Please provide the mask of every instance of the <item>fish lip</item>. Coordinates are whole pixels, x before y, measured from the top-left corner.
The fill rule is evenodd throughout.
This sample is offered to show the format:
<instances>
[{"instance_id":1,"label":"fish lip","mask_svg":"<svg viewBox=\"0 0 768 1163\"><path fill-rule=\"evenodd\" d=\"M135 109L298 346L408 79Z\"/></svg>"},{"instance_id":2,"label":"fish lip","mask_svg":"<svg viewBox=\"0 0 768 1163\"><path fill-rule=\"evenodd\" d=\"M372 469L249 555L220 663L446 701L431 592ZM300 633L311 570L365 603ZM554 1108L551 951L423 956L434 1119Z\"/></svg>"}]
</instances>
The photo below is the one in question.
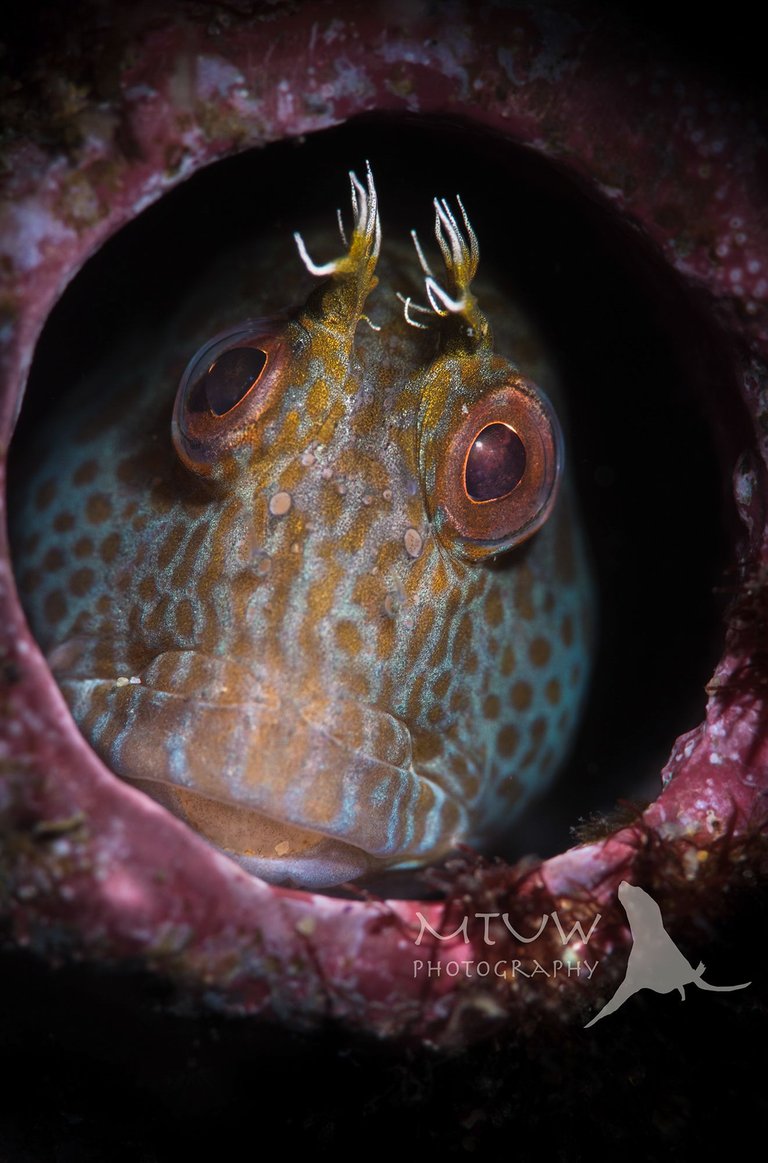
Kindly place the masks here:
<instances>
[{"instance_id":1,"label":"fish lip","mask_svg":"<svg viewBox=\"0 0 768 1163\"><path fill-rule=\"evenodd\" d=\"M242 876L183 827L114 779L82 741L22 616L4 543L2 566L4 615L0 620L10 703L3 742L10 765L3 777L4 808L12 837L22 834L22 818L41 824L87 818L91 839L71 840L101 868L111 860L133 878L133 896L103 893L91 878L62 873L74 895L67 903L50 880L53 857L14 855L9 874L19 889L34 889L43 930L62 926L93 956L105 931L114 957L145 953L149 944L134 937L141 918L152 933L182 902L200 940L220 934L235 914L254 927L275 921L275 901L295 920L307 909L341 928L342 912L331 902L296 897ZM73 168L65 153L36 153L33 167L9 170L8 195L44 233L37 264L17 247L18 229L2 241L17 263L8 292L21 311L2 332L2 347L6 384L1 402L3 445L7 447L36 337L61 287L90 252L142 207L191 171L226 153L233 143L201 134L178 172L171 175L163 149L178 145L169 130L157 129L120 173L124 186L95 224L74 230L66 214L46 218L40 166L57 192ZM767 743L754 751L755 717L765 714L759 690L735 683L753 647L745 630L730 622L724 655L716 669L705 720L675 743L664 776L665 790L643 816L643 826L668 843L698 843L706 851L733 825L736 835L765 825L764 772L768 771ZM747 410L758 425L765 382L766 342L749 304L763 305L744 285L739 293L728 280L730 268L679 246L674 230L657 212L664 208L642 184L636 193L613 185L575 126L563 125L563 136L550 146L553 156L566 158L639 222L684 278L710 297L745 354L733 357ZM578 846L542 864L539 874L553 896L591 893L596 902L611 903L619 879L630 875L638 856L638 828L630 826L599 843ZM369 88L352 95L328 89L334 110L314 117L269 110L257 129L241 120L237 127L240 145L262 145L264 137L295 136L369 107L371 91L379 108L399 108L397 99L356 59ZM755 587L754 609L765 599L765 461L756 443L751 464L741 473L740 512L750 531L744 566L748 584ZM123 89L117 117L142 141L142 102L151 100L174 112L156 71L166 30L155 28ZM455 108L475 122L513 130L518 139L540 149L538 114L516 104L516 92L480 108L454 88ZM415 78L412 94L426 110L444 108L443 85L453 83L436 58ZM757 145L724 126L725 158L751 172ZM767 251L757 200L746 190L737 209L756 248ZM441 1024L426 1001L420 1023L425 1037L450 1039L446 1019ZM30 895L20 892L9 909L20 935L28 921ZM614 59L615 47L594 29L589 59ZM363 935L377 906L346 902ZM590 88L578 65L567 86L590 107ZM684 195L665 182L666 205L690 220ZM174 867L165 888L152 880L163 852ZM691 176L701 163L675 123L681 152L689 151ZM363 1005L351 1020L376 1028L374 1010ZM198 888L210 911L207 918L195 910L189 885ZM239 60L233 34L222 33L219 48ZM216 981L223 1005L236 1005L225 982ZM731 228L713 217L713 244ZM392 904L392 914L410 925L414 913ZM556 117L558 96L553 85L547 117ZM280 49L276 50L269 77L279 80ZM293 1004L311 1016L311 1000L298 997ZM700 89L690 88L690 103L706 100ZM716 767L721 782L703 795ZM386 947L392 966L400 965L393 947ZM99 159L98 135L87 146ZM285 949L293 948L290 929L284 930ZM253 991L252 1012L264 1010ZM115 161L104 144L101 160ZM536 83L547 85L547 65ZM707 817L710 811L720 825L714 830Z\"/></svg>"},{"instance_id":2,"label":"fish lip","mask_svg":"<svg viewBox=\"0 0 768 1163\"><path fill-rule=\"evenodd\" d=\"M247 663L198 648L176 648L155 654L134 676L93 677L88 671L92 647L100 646L82 635L55 648L48 660L75 719L111 771L147 793L246 868L274 882L317 888L341 883L388 866L437 858L451 847L440 826L442 805L456 800L440 779L415 772L411 731L401 718L335 688L331 696L299 677L250 659ZM428 794L432 797L433 810L416 815ZM415 824L393 827L396 819L418 819L421 830ZM121 658L126 647L119 635L113 652ZM458 819L466 830L466 812L458 804ZM313 869L310 845L317 846L317 868ZM283 843L291 855L274 855ZM338 850L339 868L333 866L333 847Z\"/></svg>"},{"instance_id":3,"label":"fish lip","mask_svg":"<svg viewBox=\"0 0 768 1163\"><path fill-rule=\"evenodd\" d=\"M115 773L135 783L159 785L210 803L244 810L265 821L310 833L369 854L371 863L414 854L404 829L405 849L395 851L388 816L403 814L425 782L414 770L411 734L404 721L359 699L309 690L301 680L261 665L247 665L197 649L178 649L157 654L132 681L56 676L77 720L87 724L95 706L108 718L105 743L97 736L94 746ZM402 804L399 814L381 798L391 792L393 804ZM170 802L181 803L172 790Z\"/></svg>"},{"instance_id":4,"label":"fish lip","mask_svg":"<svg viewBox=\"0 0 768 1163\"><path fill-rule=\"evenodd\" d=\"M244 810L238 799L213 799L196 791L158 780L127 779L127 783L160 804L252 876L261 878L269 884L307 891L331 890L376 872L379 865L363 849L321 832L300 828L284 817L271 816L252 810ZM239 814L238 824L247 821L248 833L245 845L236 845L220 824L223 806L225 824L231 819L230 808Z\"/></svg>"}]
</instances>

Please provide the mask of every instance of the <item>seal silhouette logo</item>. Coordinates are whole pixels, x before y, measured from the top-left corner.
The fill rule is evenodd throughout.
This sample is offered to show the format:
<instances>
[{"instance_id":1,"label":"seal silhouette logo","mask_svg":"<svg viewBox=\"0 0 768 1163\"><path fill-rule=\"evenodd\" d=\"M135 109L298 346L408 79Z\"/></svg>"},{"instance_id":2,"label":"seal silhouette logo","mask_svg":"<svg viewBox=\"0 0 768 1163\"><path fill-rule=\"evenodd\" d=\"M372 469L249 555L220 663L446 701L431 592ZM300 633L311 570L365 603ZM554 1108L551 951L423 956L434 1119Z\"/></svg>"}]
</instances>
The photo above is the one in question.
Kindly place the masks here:
<instances>
[{"instance_id":1,"label":"seal silhouette logo","mask_svg":"<svg viewBox=\"0 0 768 1163\"><path fill-rule=\"evenodd\" d=\"M586 1024L585 1028L619 1009L630 997L641 989L647 988L663 994L677 989L685 1001L685 986L690 984L709 991L731 991L746 988L751 982L726 986L711 985L703 980L705 966L701 962L695 970L664 929L660 908L650 895L638 886L622 881L618 890L618 895L627 915L633 940L625 977L609 1002Z\"/></svg>"}]
</instances>

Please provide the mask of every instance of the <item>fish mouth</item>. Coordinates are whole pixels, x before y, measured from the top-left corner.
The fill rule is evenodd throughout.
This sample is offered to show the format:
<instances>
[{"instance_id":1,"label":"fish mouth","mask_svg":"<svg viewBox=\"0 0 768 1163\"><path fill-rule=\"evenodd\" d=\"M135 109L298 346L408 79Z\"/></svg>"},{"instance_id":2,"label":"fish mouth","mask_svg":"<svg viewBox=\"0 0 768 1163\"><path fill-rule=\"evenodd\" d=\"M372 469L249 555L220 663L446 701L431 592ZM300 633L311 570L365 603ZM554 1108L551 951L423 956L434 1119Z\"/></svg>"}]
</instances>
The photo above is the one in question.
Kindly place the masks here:
<instances>
[{"instance_id":1,"label":"fish mouth","mask_svg":"<svg viewBox=\"0 0 768 1163\"><path fill-rule=\"evenodd\" d=\"M352 882L376 871L378 862L359 847L266 815L233 802L225 802L158 781L128 779L128 783L149 796L232 859L249 874L263 878L272 884L313 889L328 889L336 885Z\"/></svg>"},{"instance_id":2,"label":"fish mouth","mask_svg":"<svg viewBox=\"0 0 768 1163\"><path fill-rule=\"evenodd\" d=\"M26 208L21 232L15 217L2 245L11 256L8 323L2 330L4 364L3 433L7 445L39 329L65 283L93 250L161 193L228 152L275 138L297 138L370 107L370 92L380 110L401 110L404 93L427 114L443 115L446 85L458 116L509 137L554 159L552 182L566 163L572 165L608 224L618 214L643 225L653 249L688 295L705 300L711 328L725 335L719 388L728 484L735 483L732 541L738 549L738 565L722 584L731 591L727 626L712 664L704 712L689 730L671 733L662 774L653 771L663 791L648 808L529 869L488 870L472 863L443 881L446 900L458 909L463 898L520 912L520 926L563 901L574 914L600 910L607 919L602 954L615 962L630 940L615 898L619 880L640 877L675 905L671 884L684 903L743 885L749 844L765 828L766 718L766 467L759 439L765 388L764 296L748 266L768 253L759 198L745 185L721 202L701 194L702 170L752 173L759 147L749 131L721 126L723 149L702 160L681 120L671 123L661 103L657 125L668 125L678 160L658 182L657 144L643 109L636 114L637 133L594 153L592 124L603 125L604 91L594 92L580 62L562 87L544 64L532 79L551 96L526 107L526 84L501 85L492 68L479 89L484 105L462 92L461 77L425 49L421 32L413 54L405 37L400 64L408 79L394 92L359 55L360 94L337 88L332 68L314 105L279 101L250 116L256 96L226 93L226 117L212 130L193 94L168 72L166 34L157 24L126 70L125 83L105 87L118 103L113 115L137 147L123 153L95 128L71 138L84 144L51 155L49 187L39 177L44 153L26 170L24 148L9 167L11 203ZM195 997L209 988L221 1009L321 1023L331 1011L352 1027L450 1045L465 1044L511 1019L535 995L493 994L479 983L471 1022L458 1023L459 990L444 981L407 984L409 966L418 910L438 926L447 904L393 901L387 907L395 921L386 934L372 927L380 906L293 894L248 878L175 819L117 780L85 744L24 621L5 549L3 675L8 695L4 728L4 869L14 896L7 909L20 940L31 926L40 956L55 956L63 934L80 955L94 960L142 958ZM263 59L259 29L240 29L235 19L216 41L232 68L248 73L248 54ZM286 984L292 957L303 951L308 915L317 926L318 973L303 989ZM340 949L353 944L360 953L354 1002L321 984L335 983ZM292 71L277 42L259 83L275 90ZM171 917L184 922L192 935L187 946L162 953L161 937ZM617 88L616 101L632 112L637 101L656 100L649 73L647 90ZM563 990L560 1012L584 1009L584 993L578 980ZM615 60L615 45L594 30L589 60ZM93 157L111 173L106 192L89 183ZM659 660L658 682L675 673L681 657L675 650ZM758 253L735 266L742 233ZM205 30L190 19L185 29L205 53ZM708 109L709 94L692 84L689 103ZM199 137L181 131L181 116L198 120ZM581 100L581 117L569 117L568 100ZM221 968L224 944L238 966ZM645 251L636 265L647 273L653 262ZM684 518L679 553L690 551ZM653 455L646 467L649 480L658 470ZM498 60L495 42L488 45L488 60ZM430 58L413 73L409 61ZM395 996L381 983L399 982ZM661 555L671 573L675 557Z\"/></svg>"},{"instance_id":3,"label":"fish mouth","mask_svg":"<svg viewBox=\"0 0 768 1163\"><path fill-rule=\"evenodd\" d=\"M431 860L452 845L444 824L446 814L460 833L466 815L439 784L414 772L411 733L402 720L353 698L302 693L302 684L267 668L259 670L197 650L171 650L158 655L130 681L71 676L59 670L56 677L78 723L110 770L149 794L256 875L266 875L273 882L312 887L342 884L388 865ZM56 650L56 658L75 655L66 647Z\"/></svg>"}]
</instances>

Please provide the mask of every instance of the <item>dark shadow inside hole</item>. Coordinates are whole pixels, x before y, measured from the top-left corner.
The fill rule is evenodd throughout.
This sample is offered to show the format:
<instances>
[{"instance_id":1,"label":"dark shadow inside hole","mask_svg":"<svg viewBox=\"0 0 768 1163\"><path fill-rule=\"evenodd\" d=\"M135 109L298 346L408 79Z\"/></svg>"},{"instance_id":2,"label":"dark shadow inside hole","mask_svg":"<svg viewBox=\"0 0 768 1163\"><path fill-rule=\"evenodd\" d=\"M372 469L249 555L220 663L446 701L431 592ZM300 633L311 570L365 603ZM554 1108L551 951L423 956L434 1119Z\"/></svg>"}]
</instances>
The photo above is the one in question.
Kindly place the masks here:
<instances>
[{"instance_id":1,"label":"dark shadow inside hole","mask_svg":"<svg viewBox=\"0 0 768 1163\"><path fill-rule=\"evenodd\" d=\"M291 231L307 216L341 203L344 171L370 158L380 195L384 230L417 226L422 237L431 236L431 198L460 192L480 239L482 262L506 273L525 298L558 356L568 403L568 455L577 480L600 588L600 633L590 700L576 744L554 788L530 807L516 830L505 858L534 852L544 857L567 846L579 817L612 807L618 798L651 799L660 790L659 773L675 737L701 720L706 683L721 646L721 601L714 592L728 563L730 465L742 439L742 419L734 420L727 349L714 324L652 248L602 201L543 158L491 134L455 123L370 117L298 142L281 143L222 162L198 174L128 225L87 263L52 313L41 338L11 458L10 485L24 470L25 444L40 414L58 401L66 386L98 363L127 319L148 324L167 315L187 285L219 250L255 229ZM728 399L727 425L717 404Z\"/></svg>"}]
</instances>

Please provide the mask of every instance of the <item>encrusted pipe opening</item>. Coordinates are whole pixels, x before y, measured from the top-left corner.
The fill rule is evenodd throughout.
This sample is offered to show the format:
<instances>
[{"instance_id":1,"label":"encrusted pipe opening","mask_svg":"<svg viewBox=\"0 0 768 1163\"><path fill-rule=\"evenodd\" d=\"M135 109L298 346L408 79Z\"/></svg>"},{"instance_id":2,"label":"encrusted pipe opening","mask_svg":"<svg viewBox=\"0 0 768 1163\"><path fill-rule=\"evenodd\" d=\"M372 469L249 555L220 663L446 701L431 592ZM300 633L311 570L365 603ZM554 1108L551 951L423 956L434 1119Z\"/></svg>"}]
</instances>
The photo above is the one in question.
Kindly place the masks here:
<instances>
[{"instance_id":1,"label":"encrusted pipe opening","mask_svg":"<svg viewBox=\"0 0 768 1163\"><path fill-rule=\"evenodd\" d=\"M142 344L160 343L165 323L219 255L236 250L240 240L285 238L345 202L344 171L370 162L379 194L384 235L397 232L406 242L413 226L432 256L432 198L460 196L480 242L481 268L533 318L562 382L566 456L574 477L599 593L591 685L579 729L555 784L528 806L509 839L485 854L510 859L533 853L546 857L571 844L578 820L612 808L619 799L649 801L660 791L660 772L676 736L701 721L705 687L722 647L721 617L731 562L730 473L743 436L742 420L725 401L731 387L728 354L713 318L635 229L613 212L608 198L536 154L469 125L419 119L365 118L317 135L242 154L198 173L127 225L87 262L52 312L37 347L26 399L11 452L9 479L11 515L26 475L37 430L54 409L65 408L68 391L108 361L129 331L139 337L133 344L136 382L142 380ZM401 886L390 880L386 891L423 894L426 886L418 876ZM36 529L15 527L14 556ZM19 566L21 600L27 600L30 579ZM271 276L278 289L284 272L275 268ZM278 291L274 311L285 308Z\"/></svg>"}]
</instances>

